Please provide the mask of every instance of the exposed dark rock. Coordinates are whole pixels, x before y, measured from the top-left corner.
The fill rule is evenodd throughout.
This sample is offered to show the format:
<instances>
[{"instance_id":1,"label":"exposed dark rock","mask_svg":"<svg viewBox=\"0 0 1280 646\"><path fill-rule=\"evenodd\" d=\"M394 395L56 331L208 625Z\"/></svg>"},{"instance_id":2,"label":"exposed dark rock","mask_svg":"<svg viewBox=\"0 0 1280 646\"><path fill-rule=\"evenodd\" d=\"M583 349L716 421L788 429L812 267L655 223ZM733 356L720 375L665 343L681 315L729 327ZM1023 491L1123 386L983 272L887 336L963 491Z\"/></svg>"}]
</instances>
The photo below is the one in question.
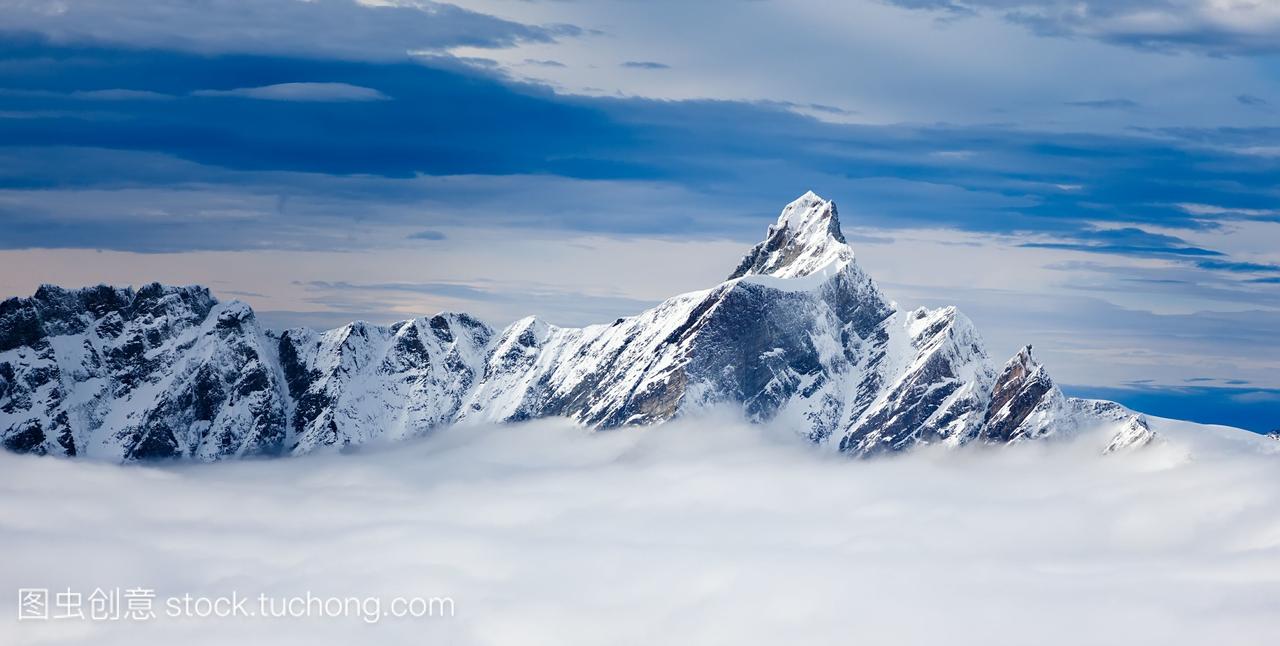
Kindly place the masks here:
<instances>
[{"instance_id":1,"label":"exposed dark rock","mask_svg":"<svg viewBox=\"0 0 1280 646\"><path fill-rule=\"evenodd\" d=\"M1006 364L994 387L990 404L986 414L985 427L981 434L983 440L998 442L1007 442L1018 438L1025 421L1037 408L1047 406L1046 397L1053 393L1054 385L1042 367L1032 356L1032 347L1028 344Z\"/></svg>"}]
</instances>

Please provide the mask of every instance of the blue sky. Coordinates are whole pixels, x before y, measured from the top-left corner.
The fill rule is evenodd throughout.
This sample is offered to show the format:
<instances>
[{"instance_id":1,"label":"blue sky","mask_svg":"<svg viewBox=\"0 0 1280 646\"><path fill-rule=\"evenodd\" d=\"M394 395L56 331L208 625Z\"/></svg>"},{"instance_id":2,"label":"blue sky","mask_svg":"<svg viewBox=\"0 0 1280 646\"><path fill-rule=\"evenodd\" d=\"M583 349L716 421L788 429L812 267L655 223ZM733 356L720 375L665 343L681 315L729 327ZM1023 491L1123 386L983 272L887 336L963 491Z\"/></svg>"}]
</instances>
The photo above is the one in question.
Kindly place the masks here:
<instances>
[{"instance_id":1,"label":"blue sky","mask_svg":"<svg viewBox=\"0 0 1280 646\"><path fill-rule=\"evenodd\" d=\"M253 3L74 1L49 4L0 2L0 262L2 295L29 294L38 283L198 282L251 303L274 325L335 325L355 317L384 321L446 309L472 311L499 325L531 312L568 325L604 320L721 279L782 205L809 188L837 201L861 262L905 306L958 303L978 324L998 359L1030 341L1061 382L1175 416L1197 406L1202 418L1263 429L1280 426L1280 152L1280 6L1208 0L905 0L839 3L797 2L380 2L265 0Z\"/></svg>"}]
</instances>

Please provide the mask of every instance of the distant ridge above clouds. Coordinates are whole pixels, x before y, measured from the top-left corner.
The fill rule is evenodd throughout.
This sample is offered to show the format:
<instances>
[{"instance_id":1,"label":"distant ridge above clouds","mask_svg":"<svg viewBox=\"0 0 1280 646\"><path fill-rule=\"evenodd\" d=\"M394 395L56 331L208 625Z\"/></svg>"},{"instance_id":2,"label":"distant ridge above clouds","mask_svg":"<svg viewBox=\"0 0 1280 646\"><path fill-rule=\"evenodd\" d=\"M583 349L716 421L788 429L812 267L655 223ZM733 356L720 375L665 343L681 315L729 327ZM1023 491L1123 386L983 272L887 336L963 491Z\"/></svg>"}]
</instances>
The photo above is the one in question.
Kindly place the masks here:
<instances>
[{"instance_id":1,"label":"distant ridge above clouds","mask_svg":"<svg viewBox=\"0 0 1280 646\"><path fill-rule=\"evenodd\" d=\"M10 451L123 460L182 458L209 461L237 457L301 454L324 448L415 436L441 426L563 417L594 430L661 423L692 413L729 406L751 421L776 423L819 445L854 456L868 456L926 445L1004 444L1048 438L1084 437L1105 453L1140 448L1158 437L1145 417L1111 402L1066 398L1026 347L997 372L973 323L953 307L900 311L859 266L841 231L835 204L809 191L789 205L726 281L707 290L678 295L641 314L586 328L559 328L529 316L497 332L467 314L448 313L381 326L359 321L324 333L298 328L276 333L262 329L247 304L218 302L202 287L88 288L74 291L45 285L33 297L0 302L0 438Z\"/></svg>"}]
</instances>

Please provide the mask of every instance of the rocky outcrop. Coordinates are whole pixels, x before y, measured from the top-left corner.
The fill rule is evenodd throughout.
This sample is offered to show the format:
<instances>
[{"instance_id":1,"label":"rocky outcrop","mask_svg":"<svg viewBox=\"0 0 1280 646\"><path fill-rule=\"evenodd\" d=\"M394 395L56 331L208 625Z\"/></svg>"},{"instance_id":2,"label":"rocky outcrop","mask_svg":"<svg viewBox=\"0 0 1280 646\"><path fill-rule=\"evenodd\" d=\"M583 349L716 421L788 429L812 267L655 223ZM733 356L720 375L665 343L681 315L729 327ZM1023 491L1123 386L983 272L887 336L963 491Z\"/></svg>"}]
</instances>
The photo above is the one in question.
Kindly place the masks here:
<instances>
[{"instance_id":1,"label":"rocky outcrop","mask_svg":"<svg viewBox=\"0 0 1280 646\"><path fill-rule=\"evenodd\" d=\"M284 450L286 403L278 390L273 356L263 349L264 338L250 309L242 303L220 304L201 287L168 287L152 284L135 291L102 286L75 291L44 285L30 299L10 299L0 305L5 343L12 347L0 354L0 428L6 448L23 452L69 455L106 455L127 460L186 457L207 460L236 456L279 454Z\"/></svg>"},{"instance_id":2,"label":"rocky outcrop","mask_svg":"<svg viewBox=\"0 0 1280 646\"><path fill-rule=\"evenodd\" d=\"M980 437L987 442L1008 442L1042 437L1055 430L1055 422L1059 421L1066 406L1066 399L1050 378L1046 370L1032 356L1032 347L1028 345L1021 349L1004 367L993 388L991 400Z\"/></svg>"},{"instance_id":3,"label":"rocky outcrop","mask_svg":"<svg viewBox=\"0 0 1280 646\"><path fill-rule=\"evenodd\" d=\"M322 334L299 328L280 333L277 343L281 367L294 405L290 423L292 452L304 453L322 446L358 444L377 438L402 438L454 421L464 400L480 377L479 368L493 332L486 325L467 315L446 313L402 322L386 327L357 322Z\"/></svg>"}]
</instances>

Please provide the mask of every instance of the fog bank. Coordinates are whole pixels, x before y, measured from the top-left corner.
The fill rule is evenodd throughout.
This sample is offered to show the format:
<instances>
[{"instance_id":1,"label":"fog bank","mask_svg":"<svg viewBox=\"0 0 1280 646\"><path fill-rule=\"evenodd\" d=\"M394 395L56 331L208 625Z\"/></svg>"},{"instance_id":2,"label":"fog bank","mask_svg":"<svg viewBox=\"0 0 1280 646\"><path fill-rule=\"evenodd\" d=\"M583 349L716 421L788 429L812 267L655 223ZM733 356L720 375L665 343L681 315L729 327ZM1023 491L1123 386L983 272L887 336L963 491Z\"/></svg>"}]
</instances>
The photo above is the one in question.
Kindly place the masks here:
<instances>
[{"instance_id":1,"label":"fog bank","mask_svg":"<svg viewBox=\"0 0 1280 646\"><path fill-rule=\"evenodd\" d=\"M1081 445L1033 444L1002 449L922 450L901 457L856 461L818 452L779 430L716 417L594 435L555 420L503 427L451 428L421 440L299 459L206 465L128 466L0 454L0 613L0 644L328 644L364 639L407 644L1037 644L1271 644L1280 632L1280 457L1257 442L1185 442L1181 436L1133 454L1103 457ZM69 588L88 593L96 587L153 587L158 596L231 594L452 597L457 607L453 618L387 619L371 625L358 618L155 619L149 622L15 621L17 587Z\"/></svg>"}]
</instances>

